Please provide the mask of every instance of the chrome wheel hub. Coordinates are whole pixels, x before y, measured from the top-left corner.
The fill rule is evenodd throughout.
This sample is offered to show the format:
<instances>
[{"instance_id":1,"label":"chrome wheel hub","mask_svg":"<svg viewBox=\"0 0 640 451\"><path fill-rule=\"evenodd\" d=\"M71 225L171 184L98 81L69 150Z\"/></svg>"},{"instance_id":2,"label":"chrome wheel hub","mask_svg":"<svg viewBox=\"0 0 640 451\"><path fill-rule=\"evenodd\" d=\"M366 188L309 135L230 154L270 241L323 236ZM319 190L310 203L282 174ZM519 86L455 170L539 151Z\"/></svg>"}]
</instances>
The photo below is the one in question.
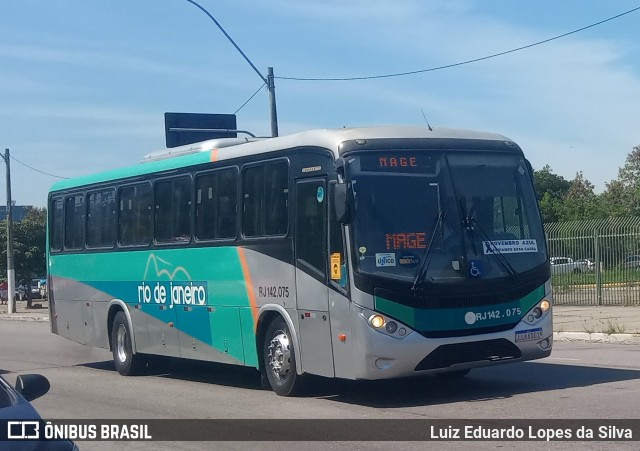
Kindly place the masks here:
<instances>
[{"instance_id":1,"label":"chrome wheel hub","mask_svg":"<svg viewBox=\"0 0 640 451\"><path fill-rule=\"evenodd\" d=\"M123 363L127 361L128 355L126 347L127 331L125 326L121 324L117 330L116 341L116 351L119 361Z\"/></svg>"},{"instance_id":2,"label":"chrome wheel hub","mask_svg":"<svg viewBox=\"0 0 640 451\"><path fill-rule=\"evenodd\" d=\"M291 364L290 359L290 342L288 336L282 331L278 331L272 339L268 348L268 364L274 376L279 380L284 380L289 373Z\"/></svg>"}]
</instances>

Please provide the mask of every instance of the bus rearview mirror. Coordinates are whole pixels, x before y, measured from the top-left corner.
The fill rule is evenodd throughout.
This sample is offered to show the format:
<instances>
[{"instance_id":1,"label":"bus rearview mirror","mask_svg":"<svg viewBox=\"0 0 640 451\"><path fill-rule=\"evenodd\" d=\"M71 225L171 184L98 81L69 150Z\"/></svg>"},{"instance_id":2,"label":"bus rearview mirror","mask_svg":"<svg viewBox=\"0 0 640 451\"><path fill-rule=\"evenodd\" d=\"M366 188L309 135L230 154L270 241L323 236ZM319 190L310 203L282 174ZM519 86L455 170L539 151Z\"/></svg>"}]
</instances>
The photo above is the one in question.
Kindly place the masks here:
<instances>
[{"instance_id":1,"label":"bus rearview mirror","mask_svg":"<svg viewBox=\"0 0 640 451\"><path fill-rule=\"evenodd\" d=\"M347 195L347 183L339 183L335 181L331 181L330 183L332 195L331 196L331 202L332 212L337 221L342 224L349 222Z\"/></svg>"}]
</instances>

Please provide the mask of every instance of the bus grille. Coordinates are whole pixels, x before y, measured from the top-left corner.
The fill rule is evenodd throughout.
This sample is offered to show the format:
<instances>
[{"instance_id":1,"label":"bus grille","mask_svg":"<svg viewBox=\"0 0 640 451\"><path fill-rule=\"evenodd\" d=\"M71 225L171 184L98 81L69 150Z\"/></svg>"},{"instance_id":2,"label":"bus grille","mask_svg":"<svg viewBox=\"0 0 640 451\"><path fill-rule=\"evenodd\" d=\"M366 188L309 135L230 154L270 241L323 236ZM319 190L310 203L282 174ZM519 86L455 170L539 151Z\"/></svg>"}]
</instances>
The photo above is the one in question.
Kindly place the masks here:
<instances>
[{"instance_id":1,"label":"bus grille","mask_svg":"<svg viewBox=\"0 0 640 451\"><path fill-rule=\"evenodd\" d=\"M483 361L490 361L494 362L520 358L522 354L518 347L506 339L494 339L490 340L443 345L438 347L426 357L416 366L415 371L428 370L442 368L447 368L455 364Z\"/></svg>"}]
</instances>

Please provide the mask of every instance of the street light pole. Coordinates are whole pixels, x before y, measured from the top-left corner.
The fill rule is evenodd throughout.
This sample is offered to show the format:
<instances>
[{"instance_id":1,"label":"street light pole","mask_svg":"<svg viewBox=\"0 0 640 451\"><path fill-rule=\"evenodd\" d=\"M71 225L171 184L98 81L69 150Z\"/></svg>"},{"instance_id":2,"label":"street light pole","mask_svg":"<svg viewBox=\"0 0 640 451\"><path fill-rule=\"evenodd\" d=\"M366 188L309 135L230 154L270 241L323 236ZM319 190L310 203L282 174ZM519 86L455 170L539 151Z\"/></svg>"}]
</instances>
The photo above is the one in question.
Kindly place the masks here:
<instances>
[{"instance_id":1,"label":"street light pole","mask_svg":"<svg viewBox=\"0 0 640 451\"><path fill-rule=\"evenodd\" d=\"M10 155L8 147L5 151L4 156L0 155L4 160L6 167L6 179L7 201L6 219L7 235L7 282L8 284L7 291L8 313L11 314L15 313L14 295L15 293L15 274L14 263L13 240L13 227L12 208L11 191L10 168Z\"/></svg>"},{"instance_id":2,"label":"street light pole","mask_svg":"<svg viewBox=\"0 0 640 451\"><path fill-rule=\"evenodd\" d=\"M275 84L272 66L268 68L268 75L266 79L252 62L213 16L203 7L193 0L185 0L195 6L205 13L218 27L231 43L258 75L266 85L268 90L270 106L271 126L272 137L277 137L278 135L277 115L275 93Z\"/></svg>"}]
</instances>

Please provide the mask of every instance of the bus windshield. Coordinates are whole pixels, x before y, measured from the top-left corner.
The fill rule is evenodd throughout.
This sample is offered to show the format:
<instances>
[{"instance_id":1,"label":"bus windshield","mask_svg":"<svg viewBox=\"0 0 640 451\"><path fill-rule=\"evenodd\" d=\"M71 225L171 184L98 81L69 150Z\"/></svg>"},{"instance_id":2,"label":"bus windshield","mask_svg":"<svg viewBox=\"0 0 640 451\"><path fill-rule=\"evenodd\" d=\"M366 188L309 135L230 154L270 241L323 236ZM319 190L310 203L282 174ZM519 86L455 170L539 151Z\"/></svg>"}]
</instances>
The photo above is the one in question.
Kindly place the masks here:
<instances>
[{"instance_id":1,"label":"bus windshield","mask_svg":"<svg viewBox=\"0 0 640 451\"><path fill-rule=\"evenodd\" d=\"M410 281L415 285L457 283L472 279L482 280L506 278L518 278L519 274L544 264L547 258L543 231L528 167L522 155L493 152L441 152L409 151L386 153L380 151L359 154L351 161L350 172L355 204L354 235L357 269L361 274Z\"/></svg>"}]
</instances>

